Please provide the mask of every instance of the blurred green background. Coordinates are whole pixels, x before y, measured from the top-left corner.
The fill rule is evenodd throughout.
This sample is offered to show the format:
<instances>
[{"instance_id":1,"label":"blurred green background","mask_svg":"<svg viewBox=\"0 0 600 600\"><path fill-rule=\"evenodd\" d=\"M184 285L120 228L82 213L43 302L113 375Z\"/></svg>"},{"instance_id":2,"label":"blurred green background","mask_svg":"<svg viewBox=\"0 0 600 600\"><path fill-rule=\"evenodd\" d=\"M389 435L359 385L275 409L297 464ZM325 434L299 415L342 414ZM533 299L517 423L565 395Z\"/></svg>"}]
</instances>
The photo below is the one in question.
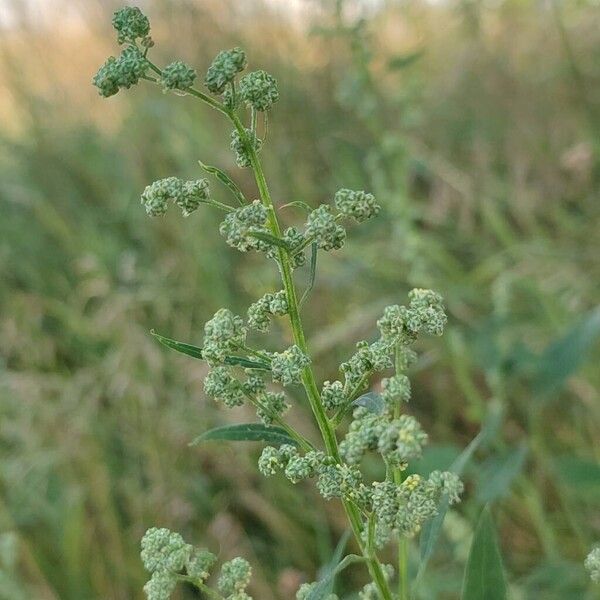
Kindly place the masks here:
<instances>
[{"instance_id":1,"label":"blurred green background","mask_svg":"<svg viewBox=\"0 0 600 600\"><path fill-rule=\"evenodd\" d=\"M264 67L277 77L283 95L272 115L264 159L276 202L325 202L342 186L373 191L384 208L382 217L351 230L345 250L320 258L316 288L304 310L319 377L332 379L356 340L374 335L375 320L385 303L403 303L410 287L433 287L446 298L450 320L444 338L425 340L412 375L414 395L410 407L431 434L431 447L416 468L447 467L492 412L497 426L466 475L465 501L450 513L419 598L457 599L473 525L484 503L492 501L513 599L597 599L581 563L594 541L600 540L600 442L599 361L600 5L594 0L532 2L527 0L370 1L155 0L139 2L152 21L156 63L189 60L202 73L218 50L241 44L247 51L252 68ZM252 591L258 600L290 599L301 581L314 580L345 527L338 505L320 500L310 484L296 486L258 476L256 445L187 446L196 435L213 425L250 419L243 409L225 413L202 395L203 364L159 348L148 333L151 328L180 340L201 343L202 324L222 305L241 311L276 280L271 264L228 248L218 234L218 216L204 209L185 221L174 210L163 219L148 220L138 200L146 184L165 176L200 177L197 159L230 170L250 196L255 194L250 174L235 167L223 121L196 102L143 85L105 101L91 85L91 76L108 55L118 52L109 20L120 3L96 0L2 1L0 5L0 593L1 599L141 599L144 574L138 555L140 537L149 525L168 526L227 558L240 553L252 562L255 574ZM300 397L290 417L309 436L316 434ZM359 568L341 581L340 594L363 583ZM291 207L281 212L290 223L303 217ZM194 598L191 590L181 589L178 598Z\"/></svg>"}]
</instances>

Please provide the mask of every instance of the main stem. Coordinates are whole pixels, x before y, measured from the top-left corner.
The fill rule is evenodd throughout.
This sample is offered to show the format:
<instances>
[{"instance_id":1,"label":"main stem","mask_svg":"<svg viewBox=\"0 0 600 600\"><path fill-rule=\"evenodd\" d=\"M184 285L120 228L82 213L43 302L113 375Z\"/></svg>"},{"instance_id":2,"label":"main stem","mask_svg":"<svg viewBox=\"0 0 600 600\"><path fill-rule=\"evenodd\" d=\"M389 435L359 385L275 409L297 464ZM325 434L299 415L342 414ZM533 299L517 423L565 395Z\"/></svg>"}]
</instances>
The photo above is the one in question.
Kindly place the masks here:
<instances>
[{"instance_id":1,"label":"main stem","mask_svg":"<svg viewBox=\"0 0 600 600\"><path fill-rule=\"evenodd\" d=\"M341 462L336 436L322 404L313 371L309 364L302 372L302 380L309 402L325 444L326 450L337 462ZM299 305L289 257L285 249L278 248L279 267L289 307L289 315L295 344L305 355L309 355L299 311ZM376 556L372 554L362 539L363 525L359 510L353 503L343 499L343 505L358 544L367 561L368 570L383 600L393 600L392 594L385 578L381 564ZM281 230L267 184L260 160L252 144L248 142L245 128L236 114L232 111L229 116L242 140L246 140L247 149L262 203L267 208L269 227L274 235L281 238Z\"/></svg>"}]
</instances>

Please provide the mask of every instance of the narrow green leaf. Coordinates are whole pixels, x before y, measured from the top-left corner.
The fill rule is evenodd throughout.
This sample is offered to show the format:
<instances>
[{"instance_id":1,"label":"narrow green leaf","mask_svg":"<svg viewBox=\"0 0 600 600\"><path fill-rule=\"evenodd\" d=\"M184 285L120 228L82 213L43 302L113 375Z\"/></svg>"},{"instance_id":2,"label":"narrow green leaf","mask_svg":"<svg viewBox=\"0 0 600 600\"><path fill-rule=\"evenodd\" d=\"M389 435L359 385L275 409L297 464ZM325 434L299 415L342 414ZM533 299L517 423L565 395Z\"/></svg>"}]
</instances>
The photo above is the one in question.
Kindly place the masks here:
<instances>
[{"instance_id":1,"label":"narrow green leaf","mask_svg":"<svg viewBox=\"0 0 600 600\"><path fill-rule=\"evenodd\" d=\"M490 459L484 463L483 467L480 471L478 478L477 499L483 503L487 503L508 494L514 480L520 473L524 467L528 449L526 443L522 444Z\"/></svg>"},{"instance_id":2,"label":"narrow green leaf","mask_svg":"<svg viewBox=\"0 0 600 600\"><path fill-rule=\"evenodd\" d=\"M335 578L336 577L330 576L335 570L342 559L343 554L349 539L353 532L349 529L344 532L344 533L339 540L329 562L321 570L319 574L319 579L322 580L328 579L328 585L323 588L325 593L329 594L333 593Z\"/></svg>"},{"instance_id":3,"label":"narrow green leaf","mask_svg":"<svg viewBox=\"0 0 600 600\"><path fill-rule=\"evenodd\" d=\"M299 305L302 306L304 302L310 293L314 286L316 275L317 258L318 250L317 242L313 242L311 246L311 256L310 269L309 282L307 287L300 301Z\"/></svg>"},{"instance_id":4,"label":"narrow green leaf","mask_svg":"<svg viewBox=\"0 0 600 600\"><path fill-rule=\"evenodd\" d=\"M293 206L301 208L307 212L311 212L312 208L306 202L298 200L284 204L278 208L282 209Z\"/></svg>"},{"instance_id":5,"label":"narrow green leaf","mask_svg":"<svg viewBox=\"0 0 600 600\"><path fill-rule=\"evenodd\" d=\"M258 231L248 231L248 235L255 238L277 246L285 249L289 251L290 247L288 243L284 240L280 238L266 232Z\"/></svg>"},{"instance_id":6,"label":"narrow green leaf","mask_svg":"<svg viewBox=\"0 0 600 600\"><path fill-rule=\"evenodd\" d=\"M269 426L259 423L249 423L247 424L230 425L215 428L205 432L193 440L190 445L195 445L207 441L263 441L278 445L285 444L297 445L297 442L283 429L279 427Z\"/></svg>"},{"instance_id":7,"label":"narrow green leaf","mask_svg":"<svg viewBox=\"0 0 600 600\"><path fill-rule=\"evenodd\" d=\"M202 348L189 344L177 341L159 334L152 330L150 332L160 343L169 348L197 359L203 359ZM244 368L248 368L262 370L270 370L270 366L266 363L261 362L248 359L244 357L236 356L229 356L225 358L225 363L234 366L240 366Z\"/></svg>"},{"instance_id":8,"label":"narrow green leaf","mask_svg":"<svg viewBox=\"0 0 600 600\"><path fill-rule=\"evenodd\" d=\"M203 170L212 175L213 175L230 190L242 206L248 204L248 202L240 188L237 185L226 172L214 166L207 165L199 161L198 161Z\"/></svg>"},{"instance_id":9,"label":"narrow green leaf","mask_svg":"<svg viewBox=\"0 0 600 600\"><path fill-rule=\"evenodd\" d=\"M167 347L197 359L203 359L202 348L189 344L177 341L163 336L157 333L153 329L149 332L162 344Z\"/></svg>"},{"instance_id":10,"label":"narrow green leaf","mask_svg":"<svg viewBox=\"0 0 600 600\"><path fill-rule=\"evenodd\" d=\"M489 506L485 506L475 531L465 571L462 596L462 600L506 600L507 594L505 575L492 517Z\"/></svg>"},{"instance_id":11,"label":"narrow green leaf","mask_svg":"<svg viewBox=\"0 0 600 600\"><path fill-rule=\"evenodd\" d=\"M353 555L347 555L341 562L322 579L318 582L307 596L307 600L325 600L330 593L331 585L336 575L352 564L365 561L364 557Z\"/></svg>"},{"instance_id":12,"label":"narrow green leaf","mask_svg":"<svg viewBox=\"0 0 600 600\"><path fill-rule=\"evenodd\" d=\"M600 334L600 308L596 308L587 315L582 321L578 323L565 335L547 347L538 360L538 364L535 369L533 382L534 388L538 393L542 394L554 391L562 387L569 377L575 372L588 356L589 351Z\"/></svg>"}]
</instances>

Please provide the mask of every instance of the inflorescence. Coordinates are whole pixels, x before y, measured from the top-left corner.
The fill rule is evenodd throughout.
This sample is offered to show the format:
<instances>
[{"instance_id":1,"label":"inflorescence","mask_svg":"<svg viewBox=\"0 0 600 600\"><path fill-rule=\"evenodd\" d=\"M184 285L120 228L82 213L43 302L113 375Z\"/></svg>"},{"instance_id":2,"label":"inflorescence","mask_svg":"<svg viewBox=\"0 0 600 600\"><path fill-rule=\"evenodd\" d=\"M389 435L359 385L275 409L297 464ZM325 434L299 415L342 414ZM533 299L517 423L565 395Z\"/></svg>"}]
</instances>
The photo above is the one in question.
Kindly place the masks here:
<instances>
[{"instance_id":1,"label":"inflorescence","mask_svg":"<svg viewBox=\"0 0 600 600\"><path fill-rule=\"evenodd\" d=\"M596 583L600 583L600 545L593 548L588 555L585 560L584 567L589 571L591 579Z\"/></svg>"},{"instance_id":2,"label":"inflorescence","mask_svg":"<svg viewBox=\"0 0 600 600\"><path fill-rule=\"evenodd\" d=\"M168 600L179 581L187 581L203 589L217 560L216 556L205 548L199 549L185 542L181 535L164 528L150 528L141 541L141 557L144 567L152 575L144 587L148 600ZM245 590L249 583L251 575L250 564L244 559L238 557L222 564L218 584L219 591L229 600L252 600Z\"/></svg>"},{"instance_id":3,"label":"inflorescence","mask_svg":"<svg viewBox=\"0 0 600 600\"><path fill-rule=\"evenodd\" d=\"M164 91L191 93L227 116L234 126L230 141L237 165L253 169L262 199L248 202L226 173L212 167L242 205L234 207L212 199L207 179L185 181L173 176L156 181L144 189L140 199L150 217L163 216L173 201L187 217L205 203L227 212L218 229L228 245L242 252L258 251L277 262L285 289L266 294L250 305L245 318L221 307L205 325L201 355L212 368L204 380L204 392L229 408L249 404L255 407L258 418L265 426L282 425L297 444L264 447L257 465L261 473L268 477L281 473L294 484L314 477L318 491L326 500L337 498L359 510L363 520L356 534L362 548L370 544L380 547L393 538L414 536L427 520L436 515L442 497L452 504L458 501L464 486L454 473L435 471L427 477L405 474L410 461L420 458L428 439L417 419L403 411L411 396L411 384L405 372L417 358L412 346L420 334L441 335L447 320L441 296L430 290L412 289L407 306L389 305L377 323L379 338L357 343L355 353L340 365L340 379L324 382L320 393L315 385L302 331L298 334L299 309L291 273L306 263L305 249L339 250L348 236L342 222L345 218L361 223L380 213L380 207L371 193L343 188L334 193L333 202L310 210L303 228L289 227L281 234L275 210L264 183L258 155L263 143L257 132L257 120L279 100L277 81L260 69L235 80L248 64L241 47L219 52L202 79L211 96L192 88L198 76L193 67L176 60L161 70L146 57L152 45L149 22L139 9L128 7L116 12L113 21L118 43L126 45L119 56L109 58L92 80L102 96L108 97L145 79L162 87ZM216 557L206 549L198 550L170 530L152 528L142 539L142 560L151 577L144 590L150 600L168 599L178 581L187 581L204 590ZM323 419L333 433L349 414L353 416L338 451L322 452L281 420L289 405L282 387L303 383L323 432ZM250 564L240 557L223 564L217 584L219 592L210 595L231 600L249 600L246 590L251 576ZM279 351L258 350L249 346L249 332L267 333L273 317L289 315L294 331L294 345ZM383 481L367 481L360 468L368 452L381 458L387 474ZM377 599L382 585L393 577L393 568L377 563L380 569L379 583L369 583L358 596L364 600ZM585 562L595 579L600 575L600 549L595 549ZM381 382L381 393L364 394L373 375L387 371ZM305 584L297 591L298 600L308 599L315 584ZM244 126L237 111L250 108L248 128ZM374 561L374 549L370 547L364 559ZM327 600L337 600L334 593Z\"/></svg>"}]
</instances>

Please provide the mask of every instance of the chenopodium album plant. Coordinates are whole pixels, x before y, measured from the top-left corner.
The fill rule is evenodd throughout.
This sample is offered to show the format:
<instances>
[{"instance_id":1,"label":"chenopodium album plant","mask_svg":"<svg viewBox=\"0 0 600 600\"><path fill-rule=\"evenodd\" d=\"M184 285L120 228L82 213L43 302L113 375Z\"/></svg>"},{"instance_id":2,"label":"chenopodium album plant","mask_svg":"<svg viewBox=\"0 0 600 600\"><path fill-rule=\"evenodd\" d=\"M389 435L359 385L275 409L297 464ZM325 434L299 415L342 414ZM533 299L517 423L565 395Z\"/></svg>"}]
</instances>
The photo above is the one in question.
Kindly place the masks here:
<instances>
[{"instance_id":1,"label":"chenopodium album plant","mask_svg":"<svg viewBox=\"0 0 600 600\"><path fill-rule=\"evenodd\" d=\"M178 60L161 69L147 57L152 44L149 21L138 8L126 7L114 13L113 25L124 48L118 57L110 57L92 80L104 98L144 80L200 100L226 117L232 123L231 146L239 167L252 169L260 197L249 202L231 178L219 168L200 165L230 189L235 202L230 206L212 198L207 179L185 181L173 176L154 182L144 190L140 198L149 216L163 216L172 201L187 218L204 203L225 213L219 230L228 244L242 252L260 252L277 265L283 289L269 291L248 307L245 318L223 307L205 324L202 349L158 336L164 344L208 362L212 369L203 383L207 394L230 408L247 403L255 406L259 423L212 430L204 437L269 441L258 460L258 468L267 478L281 474L293 483L312 478L324 499L341 501L361 554L342 559L337 571L351 563L364 563L372 580L358 594L363 599L409 598L407 540L419 532L425 522L436 515L441 500L456 503L464 487L455 473L434 471L427 478L405 474L410 460L419 459L428 437L417 420L403 410L412 393L406 370L417 357L411 346L421 334L441 335L447 321L441 296L431 290L413 289L406 305L387 306L377 324L379 335L375 341L359 341L353 355L340 366L340 379L317 385L301 319L299 296L293 273L307 263L306 251L311 250L310 273L313 282L317 251L340 250L346 240L345 220L361 223L379 214L380 207L371 193L343 188L335 193L332 204L324 204L312 210L302 203L295 203L308 213L304 227L281 229L260 160L263 143L258 130L266 129L267 113L280 97L274 77L259 69L237 78L247 67L245 52L238 47L218 53L203 79L207 93L194 87L198 75L193 68ZM217 559L209 550L192 547L177 533L154 527L142 539L142 560L151 577L144 589L151 600L167 599L181 580L198 587L208 598L238 600L251 598L246 591L252 573L249 563L241 557L223 563L215 587L207 584ZM284 416L289 407L285 387L301 384L322 438L317 446L289 425ZM249 331L266 332L275 316L288 319L294 344L276 351L254 348L248 342ZM385 480L369 482L360 468L365 453L376 453L385 464ZM297 599L338 598L317 582L300 586ZM395 542L399 554L396 569L379 561L380 549ZM365 393L374 374L386 371L381 394ZM351 416L345 435L337 433L347 420Z\"/></svg>"}]
</instances>

